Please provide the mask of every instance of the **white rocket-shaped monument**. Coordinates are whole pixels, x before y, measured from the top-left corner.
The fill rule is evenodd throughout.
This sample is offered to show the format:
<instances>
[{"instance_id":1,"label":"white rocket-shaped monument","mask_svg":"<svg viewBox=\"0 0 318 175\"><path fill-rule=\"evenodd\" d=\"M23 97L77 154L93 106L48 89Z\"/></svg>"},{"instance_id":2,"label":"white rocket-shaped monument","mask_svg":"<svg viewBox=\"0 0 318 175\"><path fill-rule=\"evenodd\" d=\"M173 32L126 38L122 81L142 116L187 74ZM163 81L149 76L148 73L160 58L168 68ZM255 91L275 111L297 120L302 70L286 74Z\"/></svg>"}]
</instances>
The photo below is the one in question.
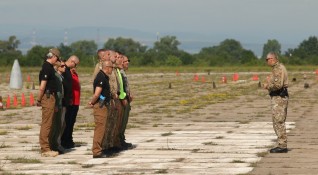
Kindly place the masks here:
<instances>
[{"instance_id":1,"label":"white rocket-shaped monument","mask_svg":"<svg viewBox=\"0 0 318 175\"><path fill-rule=\"evenodd\" d=\"M11 72L10 81L10 88L13 89L22 89L23 86L22 81L22 75L19 63L17 59L15 59Z\"/></svg>"}]
</instances>

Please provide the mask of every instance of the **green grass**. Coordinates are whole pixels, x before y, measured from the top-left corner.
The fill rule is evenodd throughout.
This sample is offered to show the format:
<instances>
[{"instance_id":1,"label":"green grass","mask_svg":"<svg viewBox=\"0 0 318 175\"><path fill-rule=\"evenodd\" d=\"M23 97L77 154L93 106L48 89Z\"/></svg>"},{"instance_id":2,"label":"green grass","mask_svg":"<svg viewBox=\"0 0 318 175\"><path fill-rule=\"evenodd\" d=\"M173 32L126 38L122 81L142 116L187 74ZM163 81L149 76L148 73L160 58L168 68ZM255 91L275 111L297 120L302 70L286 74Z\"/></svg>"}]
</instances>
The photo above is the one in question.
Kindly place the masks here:
<instances>
[{"instance_id":1,"label":"green grass","mask_svg":"<svg viewBox=\"0 0 318 175\"><path fill-rule=\"evenodd\" d=\"M238 160L234 160L230 163L247 163L244 161Z\"/></svg>"},{"instance_id":2,"label":"green grass","mask_svg":"<svg viewBox=\"0 0 318 175\"><path fill-rule=\"evenodd\" d=\"M152 142L156 140L154 139L148 139L150 140L146 140L146 142Z\"/></svg>"},{"instance_id":3,"label":"green grass","mask_svg":"<svg viewBox=\"0 0 318 175\"><path fill-rule=\"evenodd\" d=\"M223 136L217 136L216 139L223 139L225 137Z\"/></svg>"},{"instance_id":4,"label":"green grass","mask_svg":"<svg viewBox=\"0 0 318 175\"><path fill-rule=\"evenodd\" d=\"M8 117L17 116L19 114L17 113L10 113L8 114L4 114L4 116Z\"/></svg>"},{"instance_id":5,"label":"green grass","mask_svg":"<svg viewBox=\"0 0 318 175\"><path fill-rule=\"evenodd\" d=\"M184 158L178 158L173 161L171 162L182 162L186 159Z\"/></svg>"},{"instance_id":6,"label":"green grass","mask_svg":"<svg viewBox=\"0 0 318 175\"><path fill-rule=\"evenodd\" d=\"M82 165L82 168L90 168L94 167L94 164L86 164Z\"/></svg>"},{"instance_id":7,"label":"green grass","mask_svg":"<svg viewBox=\"0 0 318 175\"><path fill-rule=\"evenodd\" d=\"M264 157L269 153L267 152L261 152L256 154L258 155L256 156L260 157Z\"/></svg>"},{"instance_id":8,"label":"green grass","mask_svg":"<svg viewBox=\"0 0 318 175\"><path fill-rule=\"evenodd\" d=\"M4 141L0 146L0 150L2 148L9 148L13 146L9 145L6 145Z\"/></svg>"},{"instance_id":9,"label":"green grass","mask_svg":"<svg viewBox=\"0 0 318 175\"><path fill-rule=\"evenodd\" d=\"M9 133L6 131L0 131L0 135L7 135Z\"/></svg>"},{"instance_id":10,"label":"green grass","mask_svg":"<svg viewBox=\"0 0 318 175\"><path fill-rule=\"evenodd\" d=\"M67 164L77 164L77 162L75 161L68 161Z\"/></svg>"},{"instance_id":11,"label":"green grass","mask_svg":"<svg viewBox=\"0 0 318 175\"><path fill-rule=\"evenodd\" d=\"M217 143L213 142L204 142L201 144L208 145L217 145Z\"/></svg>"},{"instance_id":12,"label":"green grass","mask_svg":"<svg viewBox=\"0 0 318 175\"><path fill-rule=\"evenodd\" d=\"M159 169L161 170L157 170L156 169L155 174L167 174L168 172L168 170L166 169Z\"/></svg>"},{"instance_id":13,"label":"green grass","mask_svg":"<svg viewBox=\"0 0 318 175\"><path fill-rule=\"evenodd\" d=\"M18 127L14 129L21 130L28 130L32 129L32 127L27 125L28 126Z\"/></svg>"},{"instance_id":14,"label":"green grass","mask_svg":"<svg viewBox=\"0 0 318 175\"><path fill-rule=\"evenodd\" d=\"M18 158L7 158L7 160L9 160L13 163L26 163L30 164L35 163L43 163L39 160L38 159L34 159L30 158L30 159L24 157L20 157Z\"/></svg>"},{"instance_id":15,"label":"green grass","mask_svg":"<svg viewBox=\"0 0 318 175\"><path fill-rule=\"evenodd\" d=\"M169 136L174 134L171 132L167 132L169 133L164 133L160 135L162 136Z\"/></svg>"}]
</instances>

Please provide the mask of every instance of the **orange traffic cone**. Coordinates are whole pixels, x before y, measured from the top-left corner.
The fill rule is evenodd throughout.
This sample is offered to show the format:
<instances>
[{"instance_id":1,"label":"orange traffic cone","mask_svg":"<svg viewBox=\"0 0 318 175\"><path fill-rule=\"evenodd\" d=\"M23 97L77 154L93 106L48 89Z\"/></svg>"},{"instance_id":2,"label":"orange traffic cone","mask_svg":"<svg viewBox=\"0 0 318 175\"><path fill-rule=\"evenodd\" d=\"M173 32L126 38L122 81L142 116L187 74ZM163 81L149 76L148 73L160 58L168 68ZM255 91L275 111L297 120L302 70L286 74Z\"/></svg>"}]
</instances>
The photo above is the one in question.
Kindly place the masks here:
<instances>
[{"instance_id":1,"label":"orange traffic cone","mask_svg":"<svg viewBox=\"0 0 318 175\"><path fill-rule=\"evenodd\" d=\"M233 74L233 81L237 81L239 78L239 77L238 73L234 73L236 74Z\"/></svg>"},{"instance_id":2,"label":"orange traffic cone","mask_svg":"<svg viewBox=\"0 0 318 175\"><path fill-rule=\"evenodd\" d=\"M34 98L32 93L30 93L30 106L34 106Z\"/></svg>"},{"instance_id":3,"label":"orange traffic cone","mask_svg":"<svg viewBox=\"0 0 318 175\"><path fill-rule=\"evenodd\" d=\"M6 108L9 109L10 107L10 95L8 95L6 104Z\"/></svg>"},{"instance_id":4,"label":"orange traffic cone","mask_svg":"<svg viewBox=\"0 0 318 175\"><path fill-rule=\"evenodd\" d=\"M18 103L17 101L17 97L15 93L14 95L14 99L13 103L14 107L17 107Z\"/></svg>"},{"instance_id":5,"label":"orange traffic cone","mask_svg":"<svg viewBox=\"0 0 318 175\"><path fill-rule=\"evenodd\" d=\"M27 82L30 82L31 78L30 80L30 75L28 75L27 78Z\"/></svg>"},{"instance_id":6,"label":"orange traffic cone","mask_svg":"<svg viewBox=\"0 0 318 175\"><path fill-rule=\"evenodd\" d=\"M206 81L204 76L202 76L201 82L203 83L207 82Z\"/></svg>"},{"instance_id":7,"label":"orange traffic cone","mask_svg":"<svg viewBox=\"0 0 318 175\"><path fill-rule=\"evenodd\" d=\"M24 107L25 105L25 98L24 93L22 93L21 98L21 106Z\"/></svg>"},{"instance_id":8,"label":"orange traffic cone","mask_svg":"<svg viewBox=\"0 0 318 175\"><path fill-rule=\"evenodd\" d=\"M252 80L254 81L258 81L259 79L258 75L256 73L254 76L253 74Z\"/></svg>"},{"instance_id":9,"label":"orange traffic cone","mask_svg":"<svg viewBox=\"0 0 318 175\"><path fill-rule=\"evenodd\" d=\"M198 75L196 73L193 78L193 81L198 81L199 79Z\"/></svg>"}]
</instances>

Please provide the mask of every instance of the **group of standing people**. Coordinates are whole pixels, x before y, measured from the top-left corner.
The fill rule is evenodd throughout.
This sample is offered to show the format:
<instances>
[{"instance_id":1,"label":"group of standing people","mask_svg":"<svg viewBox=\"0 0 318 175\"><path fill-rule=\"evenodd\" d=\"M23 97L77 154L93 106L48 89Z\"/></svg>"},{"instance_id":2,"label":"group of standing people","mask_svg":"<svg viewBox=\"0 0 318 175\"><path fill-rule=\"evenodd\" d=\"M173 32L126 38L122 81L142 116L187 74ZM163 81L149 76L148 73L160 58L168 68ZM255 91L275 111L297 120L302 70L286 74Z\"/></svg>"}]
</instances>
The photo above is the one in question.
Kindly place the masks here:
<instances>
[{"instance_id":1,"label":"group of standing people","mask_svg":"<svg viewBox=\"0 0 318 175\"><path fill-rule=\"evenodd\" d=\"M37 100L37 106L42 106L42 117L39 140L41 149L41 155L45 157L53 157L64 153L65 149L73 148L76 146L80 146L74 143L72 135L80 102L80 85L78 75L76 71L76 68L79 63L79 58L74 55L70 56L66 61L60 60L60 51L56 48L51 48L48 52L39 75L39 83L40 85Z\"/></svg>"},{"instance_id":2,"label":"group of standing people","mask_svg":"<svg viewBox=\"0 0 318 175\"><path fill-rule=\"evenodd\" d=\"M131 149L133 145L125 141L125 132L129 116L129 113L131 109L130 104L133 98L129 87L129 83L125 71L128 70L130 60L124 54L112 50L100 49L97 53L99 61L95 68L93 76L93 89L94 93L92 98L88 104L93 110L95 125L92 150L93 154L93 158L105 158L115 153L117 153L123 150Z\"/></svg>"},{"instance_id":3,"label":"group of standing people","mask_svg":"<svg viewBox=\"0 0 318 175\"><path fill-rule=\"evenodd\" d=\"M78 111L80 102L80 84L76 68L79 63L79 58L73 54L65 61L60 60L60 51L56 48L51 48L48 52L39 75L39 84L40 84L37 101L37 106L42 106L42 119L39 139L41 150L41 155L45 157L54 157L65 152L65 149L75 148L80 145L74 143L72 134ZM125 131L127 126L130 109L130 104L133 98L131 94L126 73L128 69L130 60L123 54L112 50L100 49L97 53L99 61L95 68L93 76L93 96L88 105L93 108L95 126L92 150L93 154L93 158L104 158L118 152L132 148L133 144L125 142Z\"/></svg>"}]
</instances>

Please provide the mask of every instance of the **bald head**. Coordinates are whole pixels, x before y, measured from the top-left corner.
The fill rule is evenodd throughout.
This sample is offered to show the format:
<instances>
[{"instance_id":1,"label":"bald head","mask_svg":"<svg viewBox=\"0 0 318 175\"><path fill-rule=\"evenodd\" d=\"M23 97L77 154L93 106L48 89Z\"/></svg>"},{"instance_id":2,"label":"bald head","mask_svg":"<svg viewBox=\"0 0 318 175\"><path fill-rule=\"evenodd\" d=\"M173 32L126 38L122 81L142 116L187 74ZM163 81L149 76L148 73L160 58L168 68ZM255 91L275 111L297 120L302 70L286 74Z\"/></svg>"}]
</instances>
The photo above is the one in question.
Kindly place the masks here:
<instances>
[{"instance_id":1,"label":"bald head","mask_svg":"<svg viewBox=\"0 0 318 175\"><path fill-rule=\"evenodd\" d=\"M75 55L71 55L73 56L70 56L66 62L66 65L71 68L77 67L77 66L79 63L79 58Z\"/></svg>"},{"instance_id":2,"label":"bald head","mask_svg":"<svg viewBox=\"0 0 318 175\"><path fill-rule=\"evenodd\" d=\"M107 61L102 62L102 70L107 74L111 74L113 67L113 65L111 61L107 60Z\"/></svg>"}]
</instances>

